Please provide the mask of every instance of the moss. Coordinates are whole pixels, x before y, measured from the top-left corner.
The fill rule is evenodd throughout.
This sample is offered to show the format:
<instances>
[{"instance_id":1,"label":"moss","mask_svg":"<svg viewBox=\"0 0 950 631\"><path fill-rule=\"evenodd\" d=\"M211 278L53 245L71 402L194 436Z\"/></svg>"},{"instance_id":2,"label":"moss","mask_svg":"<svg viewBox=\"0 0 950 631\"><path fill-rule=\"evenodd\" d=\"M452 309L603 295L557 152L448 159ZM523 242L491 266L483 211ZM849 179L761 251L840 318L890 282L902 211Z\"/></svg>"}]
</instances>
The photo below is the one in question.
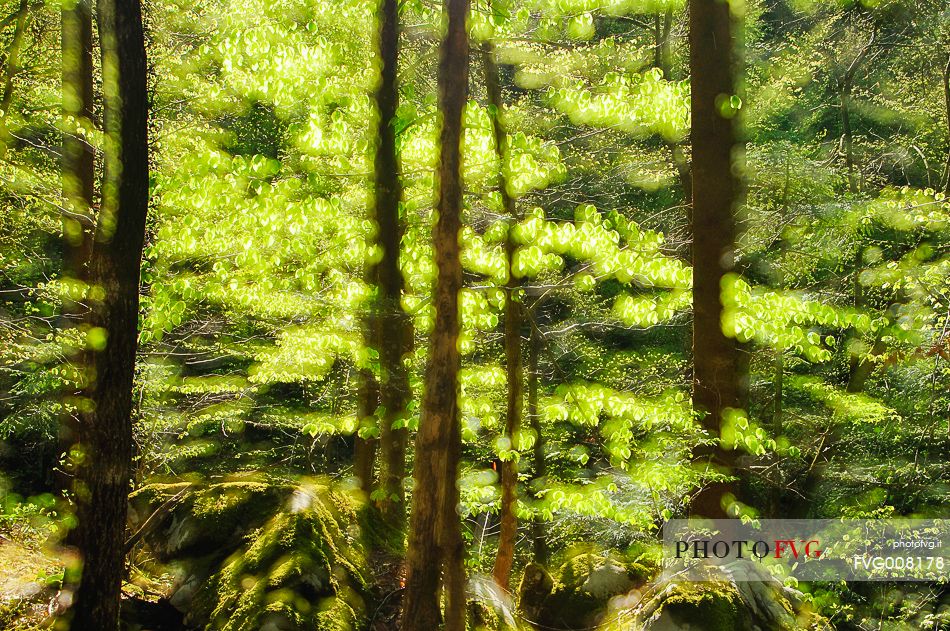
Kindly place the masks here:
<instances>
[{"instance_id":1,"label":"moss","mask_svg":"<svg viewBox=\"0 0 950 631\"><path fill-rule=\"evenodd\" d=\"M132 492L129 497L130 503L138 519L142 521L147 518L148 514L179 493L190 486L190 482L177 482L173 483L149 483Z\"/></svg>"},{"instance_id":2,"label":"moss","mask_svg":"<svg viewBox=\"0 0 950 631\"><path fill-rule=\"evenodd\" d=\"M366 586L365 578L359 569L362 565L362 552L357 541L350 535L348 526L355 524L355 513L345 498L321 488L294 492L306 493L309 501L295 512L279 513L248 537L248 546L233 554L208 582L195 601L195 614L209 621L207 628L225 631L250 631L267 627L322 631L348 631L359 628L363 615L363 593Z\"/></svg>"},{"instance_id":3,"label":"moss","mask_svg":"<svg viewBox=\"0 0 950 631\"><path fill-rule=\"evenodd\" d=\"M157 527L145 537L162 559L215 549L224 549L239 544L247 533L259 527L278 510L285 499L291 494L293 486L258 480L233 480L202 487L198 485L179 502L164 519L162 528ZM167 501L189 487L189 482L170 484L157 483L144 486L132 494L133 519L140 523Z\"/></svg>"},{"instance_id":4,"label":"moss","mask_svg":"<svg viewBox=\"0 0 950 631\"><path fill-rule=\"evenodd\" d=\"M490 607L484 603L475 601L470 603L469 608L469 627L475 631L497 631L509 628L502 620L500 616Z\"/></svg>"},{"instance_id":5,"label":"moss","mask_svg":"<svg viewBox=\"0 0 950 631\"><path fill-rule=\"evenodd\" d=\"M535 584L534 590L528 590L525 581L529 579L528 570L523 580L522 607L526 612L533 607L538 607L538 619L543 626L559 629L579 629L592 627L604 612L610 599L614 596L625 593L643 581L643 576L652 573L646 566L633 564L613 555L582 553L570 558L557 570L549 594L539 606L537 590L543 591L545 584L544 577L534 570L529 580Z\"/></svg>"},{"instance_id":6,"label":"moss","mask_svg":"<svg viewBox=\"0 0 950 631\"><path fill-rule=\"evenodd\" d=\"M648 582L658 574L658 568L654 566L637 561L625 563L628 575L635 586L640 586Z\"/></svg>"},{"instance_id":7,"label":"moss","mask_svg":"<svg viewBox=\"0 0 950 631\"><path fill-rule=\"evenodd\" d=\"M554 581L548 572L541 564L531 563L525 567L518 589L519 607L528 620L540 620L547 600L554 588Z\"/></svg>"},{"instance_id":8,"label":"moss","mask_svg":"<svg viewBox=\"0 0 950 631\"><path fill-rule=\"evenodd\" d=\"M659 611L667 613L678 628L708 631L741 631L750 627L748 617L742 605L742 598L732 583L701 582L677 584L674 590L667 594Z\"/></svg>"}]
</instances>

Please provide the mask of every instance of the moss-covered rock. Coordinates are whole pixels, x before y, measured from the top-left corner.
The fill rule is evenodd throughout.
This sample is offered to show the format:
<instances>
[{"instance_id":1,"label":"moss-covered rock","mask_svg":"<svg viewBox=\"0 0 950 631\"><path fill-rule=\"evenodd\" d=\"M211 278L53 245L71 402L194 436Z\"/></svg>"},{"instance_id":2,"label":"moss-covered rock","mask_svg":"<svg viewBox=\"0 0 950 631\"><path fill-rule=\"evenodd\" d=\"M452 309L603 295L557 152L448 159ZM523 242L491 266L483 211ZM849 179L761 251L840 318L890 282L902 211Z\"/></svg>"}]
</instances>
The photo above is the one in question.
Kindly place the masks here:
<instances>
[{"instance_id":1,"label":"moss-covered rock","mask_svg":"<svg viewBox=\"0 0 950 631\"><path fill-rule=\"evenodd\" d=\"M734 582L721 577L705 582L667 582L652 586L642 592L633 592L628 598L620 600L617 605L606 617L610 622L600 631L791 631L804 629L819 630L831 629L827 621L812 612L799 593L785 586L762 570L761 580L754 582Z\"/></svg>"},{"instance_id":2,"label":"moss-covered rock","mask_svg":"<svg viewBox=\"0 0 950 631\"><path fill-rule=\"evenodd\" d=\"M743 606L742 597L733 583L686 583L678 584L665 595L658 608L643 627L658 631L678 629L700 631L752 631L752 618Z\"/></svg>"},{"instance_id":3,"label":"moss-covered rock","mask_svg":"<svg viewBox=\"0 0 950 631\"><path fill-rule=\"evenodd\" d=\"M623 594L643 583L656 572L642 563L630 562L615 554L597 553L582 553L571 557L561 565L552 578L543 567L536 564L527 565L519 590L520 606L527 619L536 621L544 627L556 629L588 629L595 625L603 615L611 598Z\"/></svg>"},{"instance_id":4,"label":"moss-covered rock","mask_svg":"<svg viewBox=\"0 0 950 631\"><path fill-rule=\"evenodd\" d=\"M544 566L536 563L531 563L525 567L518 590L518 597L519 607L526 618L531 621L541 620L546 602L554 588L554 581Z\"/></svg>"},{"instance_id":5,"label":"moss-covered rock","mask_svg":"<svg viewBox=\"0 0 950 631\"><path fill-rule=\"evenodd\" d=\"M153 524L144 538L163 561L176 568L179 579L169 596L172 603L186 612L186 622L200 628L230 631L349 631L360 628L364 618L363 597L366 590L356 508L351 499L320 484L295 485L257 480L233 480L213 485L148 485L132 496L136 519L145 520L174 498L176 504Z\"/></svg>"},{"instance_id":6,"label":"moss-covered rock","mask_svg":"<svg viewBox=\"0 0 950 631\"><path fill-rule=\"evenodd\" d=\"M198 554L202 555L212 550L225 549L240 544L245 536L265 523L283 504L293 491L292 485L253 478L239 478L212 484L194 484L186 482L148 484L130 496L131 521L141 526L156 511L163 511L156 522L150 523L144 536L153 551L163 560Z\"/></svg>"}]
</instances>

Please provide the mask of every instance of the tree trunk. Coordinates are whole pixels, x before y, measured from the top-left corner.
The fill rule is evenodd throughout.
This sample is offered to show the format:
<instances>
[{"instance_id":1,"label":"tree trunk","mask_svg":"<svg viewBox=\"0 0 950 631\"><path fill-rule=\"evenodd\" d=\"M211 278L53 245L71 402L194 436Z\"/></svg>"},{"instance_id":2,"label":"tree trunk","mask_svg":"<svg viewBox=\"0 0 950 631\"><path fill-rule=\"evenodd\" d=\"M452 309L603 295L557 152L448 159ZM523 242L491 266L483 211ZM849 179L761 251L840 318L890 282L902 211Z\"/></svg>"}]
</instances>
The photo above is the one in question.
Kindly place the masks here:
<instances>
[{"instance_id":1,"label":"tree trunk","mask_svg":"<svg viewBox=\"0 0 950 631\"><path fill-rule=\"evenodd\" d=\"M948 154L945 172L944 186L943 188L945 193L950 194L950 56L949 56L943 72L943 84L945 99L948 130Z\"/></svg>"},{"instance_id":2,"label":"tree trunk","mask_svg":"<svg viewBox=\"0 0 950 631\"><path fill-rule=\"evenodd\" d=\"M374 477L378 440L371 437L361 437L357 432L354 442L354 476L359 480L361 488L368 498L374 492ZM359 373L359 387L357 395L357 415L361 428L369 418L372 423L372 418L379 404L379 390L377 381L371 369L361 369ZM366 315L367 322L365 326L368 331L364 331L364 344L371 345L375 344L372 332L371 315Z\"/></svg>"},{"instance_id":3,"label":"tree trunk","mask_svg":"<svg viewBox=\"0 0 950 631\"><path fill-rule=\"evenodd\" d=\"M414 487L407 562L407 576L402 615L402 628L406 631L432 631L439 626L439 568L445 571L446 631L464 631L465 608L463 555L460 519L456 511L459 495L457 480L461 446L458 407L458 376L461 360L458 348L459 322L458 300L462 282L458 240L462 200L461 154L462 115L467 98L469 45L465 25L469 0L444 0L448 26L440 57L439 78L439 105L442 115L437 221L434 232L435 259L438 269L433 299L436 315L431 338L420 424L415 443Z\"/></svg>"},{"instance_id":4,"label":"tree trunk","mask_svg":"<svg viewBox=\"0 0 950 631\"><path fill-rule=\"evenodd\" d=\"M62 11L63 113L65 122L62 149L62 182L65 204L71 215L63 217L63 276L81 283L86 283L92 243L91 229L94 224L95 170L95 150L83 134L73 131L77 126L90 131L93 126L94 111L92 10L88 0L79 0ZM60 455L68 455L78 436L78 424L70 405L66 407L58 438ZM63 327L74 326L82 317L82 304L65 298L63 306ZM69 490L71 478L67 470L60 470L57 475L57 486L64 492ZM70 399L77 394L72 387L63 394Z\"/></svg>"},{"instance_id":5,"label":"tree trunk","mask_svg":"<svg viewBox=\"0 0 950 631\"><path fill-rule=\"evenodd\" d=\"M673 13L672 8L668 8L661 20L660 14L655 15L654 30L655 41L654 50L654 66L660 69L665 79L669 80L671 77L671 37Z\"/></svg>"},{"instance_id":6,"label":"tree trunk","mask_svg":"<svg viewBox=\"0 0 950 631\"><path fill-rule=\"evenodd\" d=\"M694 301L693 345L693 406L704 415L702 424L707 433L718 439L724 410L738 407L740 400L739 355L736 341L726 336L721 327L723 308L721 285L723 277L733 269L735 241L734 211L739 192L739 182L733 170L733 151L735 140L732 118L723 115L723 100L734 94L731 21L729 4L716 0L690 0L690 68L692 80L691 107L693 229ZM693 501L691 512L709 518L726 517L728 496L734 493L733 484L715 483L703 488ZM714 470L732 474L733 457L731 452L717 446L698 449L695 457L698 462Z\"/></svg>"},{"instance_id":7,"label":"tree trunk","mask_svg":"<svg viewBox=\"0 0 950 631\"><path fill-rule=\"evenodd\" d=\"M847 69L841 81L840 108L840 115L842 126L842 139L844 147L846 168L848 173L849 191L853 194L860 192L860 186L855 173L855 162L853 144L853 134L850 116L851 104L854 76L870 51L875 39L874 33L871 38L855 58Z\"/></svg>"},{"instance_id":8,"label":"tree trunk","mask_svg":"<svg viewBox=\"0 0 950 631\"><path fill-rule=\"evenodd\" d=\"M532 326L528 355L528 388L527 415L535 436L533 451L534 469L533 473L532 486L535 490L536 499L540 500L540 488L546 475L546 467L544 451L545 443L540 421L538 405L539 381L540 377L538 364L541 344L541 338L536 329ZM533 553L534 561L543 564L547 564L549 555L544 521L541 516L535 516L532 525Z\"/></svg>"},{"instance_id":9,"label":"tree trunk","mask_svg":"<svg viewBox=\"0 0 950 631\"><path fill-rule=\"evenodd\" d=\"M849 83L843 86L840 98L840 115L842 127L842 135L845 157L845 163L848 176L849 192L855 194L859 192L859 188L855 172L853 149L853 137L850 118L851 87Z\"/></svg>"},{"instance_id":10,"label":"tree trunk","mask_svg":"<svg viewBox=\"0 0 950 631\"><path fill-rule=\"evenodd\" d=\"M784 434L783 413L784 367L784 350L780 348L775 350L773 387L772 436L776 441ZM780 484L781 480L778 457L776 457L776 479L770 490L770 499L769 516L774 519L780 518L781 512L782 488Z\"/></svg>"},{"instance_id":11,"label":"tree trunk","mask_svg":"<svg viewBox=\"0 0 950 631\"><path fill-rule=\"evenodd\" d=\"M13 82L20 69L19 64L19 56L26 30L29 14L29 0L20 0L15 22L14 31L3 69L4 82L2 96L0 96L0 110L4 119L7 115L12 102L13 90Z\"/></svg>"},{"instance_id":12,"label":"tree trunk","mask_svg":"<svg viewBox=\"0 0 950 631\"><path fill-rule=\"evenodd\" d=\"M111 631L117 629L123 571L125 530L132 455L131 411L139 309L139 280L149 198L147 65L141 9L138 0L99 0L97 10L106 78L113 77L104 87L107 134L111 135L118 154L107 155L103 207L97 227L90 268L90 281L103 289L103 299L91 302L89 338L91 365L84 394L92 405L82 414L80 440L83 456L76 483L79 550L82 558L82 573L72 612L71 629Z\"/></svg>"},{"instance_id":13,"label":"tree trunk","mask_svg":"<svg viewBox=\"0 0 950 631\"><path fill-rule=\"evenodd\" d=\"M655 29L654 64L661 72L664 78L670 81L672 76L671 64L672 60L671 47L671 38L673 14L672 9L667 9L661 26L660 15L655 16ZM687 207L687 220L688 226L692 226L691 204L692 184L691 167L687 158L683 151L682 141L663 140L668 148L681 186ZM688 260L692 258L689 249L684 254Z\"/></svg>"},{"instance_id":14,"label":"tree trunk","mask_svg":"<svg viewBox=\"0 0 950 631\"><path fill-rule=\"evenodd\" d=\"M522 282L512 273L513 259L516 246L510 229L505 242L506 263L508 275L505 297L504 337L507 380L507 400L505 438L512 449L522 422L523 388L522 353L521 349L522 307L518 293ZM510 589L510 577L513 564L518 526L516 511L518 468L516 459L509 458L501 462L501 489L500 530L497 553L493 569L493 579L505 590ZM505 156L508 146L508 137L501 120L503 104L498 70L493 58L494 50L491 42L486 42L483 52L486 86L489 101L494 133L494 148L499 161L499 189L506 215L514 222L520 221L515 200L507 191L508 182L505 167Z\"/></svg>"},{"instance_id":15,"label":"tree trunk","mask_svg":"<svg viewBox=\"0 0 950 631\"><path fill-rule=\"evenodd\" d=\"M369 366L359 369L359 382L357 396L357 416L359 420L359 427L377 431L379 420L376 415L380 402L379 384L374 371ZM359 429L354 440L354 474L367 498L372 497L375 487L375 471L379 439L371 436L364 437L359 435ZM380 337L378 314L378 301L374 299L367 303L361 324L363 343L368 349L378 349ZM371 287L378 283L378 264L367 262L363 274L364 282Z\"/></svg>"},{"instance_id":16,"label":"tree trunk","mask_svg":"<svg viewBox=\"0 0 950 631\"><path fill-rule=\"evenodd\" d=\"M404 282L399 263L403 227L399 217L399 206L402 192L399 174L395 127L398 98L397 76L399 48L398 0L382 0L380 20L380 34L381 80L376 95L379 116L375 168L375 218L378 228L378 244L383 250L378 269L380 298L379 307L381 383L380 400L383 410L380 426L381 469L380 486L385 495L378 504L383 517L390 525L402 529L405 519L405 496L402 483L405 475L408 434L405 424L406 408L411 397L410 386L404 358L409 348L409 321L401 306ZM404 427L392 428L400 420Z\"/></svg>"}]
</instances>

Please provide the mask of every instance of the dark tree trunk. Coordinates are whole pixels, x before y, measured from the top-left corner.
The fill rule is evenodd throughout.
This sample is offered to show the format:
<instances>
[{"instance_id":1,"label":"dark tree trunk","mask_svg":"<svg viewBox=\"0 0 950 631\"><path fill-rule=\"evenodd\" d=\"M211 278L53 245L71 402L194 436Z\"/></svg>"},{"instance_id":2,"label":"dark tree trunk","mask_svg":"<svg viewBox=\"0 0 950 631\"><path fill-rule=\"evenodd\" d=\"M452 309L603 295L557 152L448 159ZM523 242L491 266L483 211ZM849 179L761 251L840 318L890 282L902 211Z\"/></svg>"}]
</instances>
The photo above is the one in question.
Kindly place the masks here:
<instances>
[{"instance_id":1,"label":"dark tree trunk","mask_svg":"<svg viewBox=\"0 0 950 631\"><path fill-rule=\"evenodd\" d=\"M694 273L693 376L693 406L704 415L702 424L707 433L718 438L724 410L740 406L739 352L736 341L724 335L721 324L723 309L721 281L733 268L736 229L734 213L739 193L739 181L733 169L735 137L732 118L723 115L723 100L734 94L731 20L729 4L716 0L690 0L690 66L692 85L691 101L693 256ZM694 499L691 512L710 518L727 517L727 496L735 492L732 484L717 483L706 486ZM732 474L733 458L731 452L718 447L697 449L696 462L728 474Z\"/></svg>"},{"instance_id":2,"label":"dark tree trunk","mask_svg":"<svg viewBox=\"0 0 950 631\"><path fill-rule=\"evenodd\" d=\"M360 428L378 430L379 420L376 416L380 403L379 383L373 370L369 366L359 370L359 382L357 396L357 413ZM375 471L379 440L370 436L364 437L356 433L354 441L354 474L367 498L371 497L375 489ZM378 300L369 300L361 323L363 342L366 347L378 350L380 337ZM378 264L367 262L363 274L364 281L371 287L378 283Z\"/></svg>"},{"instance_id":3,"label":"dark tree trunk","mask_svg":"<svg viewBox=\"0 0 950 631\"><path fill-rule=\"evenodd\" d=\"M354 440L354 475L359 481L362 489L368 498L374 492L374 477L378 440L371 437L362 437L357 433ZM357 413L361 428L368 422L374 422L372 418L379 404L379 390L377 381L371 369L361 369L359 373L359 384L357 396ZM367 315L365 319L364 343L370 346L375 345L373 332L372 315Z\"/></svg>"},{"instance_id":4,"label":"dark tree trunk","mask_svg":"<svg viewBox=\"0 0 950 631\"><path fill-rule=\"evenodd\" d=\"M63 102L64 128L62 158L63 195L69 215L63 217L63 276L82 283L86 283L92 243L91 232L94 221L95 171L95 151L84 135L72 130L79 125L89 131L93 128L94 106L93 65L93 31L91 6L88 0L78 0L62 12ZM66 411L59 432L60 455L68 455L78 436L77 420L71 411ZM81 303L65 299L63 307L63 327L75 325L83 316ZM59 471L57 485L63 491L68 491L71 479L67 471ZM65 394L68 399L78 394L70 387Z\"/></svg>"},{"instance_id":5,"label":"dark tree trunk","mask_svg":"<svg viewBox=\"0 0 950 631\"><path fill-rule=\"evenodd\" d=\"M522 304L517 294L522 282L512 272L513 258L516 246L510 229L505 242L505 251L508 276L505 298L504 338L507 380L507 400L505 438L513 445L522 423L523 385L521 339L522 317ZM518 525L516 513L518 468L516 459L507 459L501 463L501 487L500 532L497 552L493 570L493 578L505 590L509 590L511 570L513 565ZM499 189L505 212L513 223L519 220L515 199L509 194L507 176L504 168L508 139L500 117L503 111L503 103L498 70L493 57L495 51L489 41L483 50L483 59L487 91L493 124L494 148L499 161Z\"/></svg>"},{"instance_id":6,"label":"dark tree trunk","mask_svg":"<svg viewBox=\"0 0 950 631\"><path fill-rule=\"evenodd\" d=\"M945 193L950 194L950 58L949 56L943 72L943 84L945 100L948 131L948 155L945 170L945 176L943 189Z\"/></svg>"},{"instance_id":7,"label":"dark tree trunk","mask_svg":"<svg viewBox=\"0 0 950 631\"><path fill-rule=\"evenodd\" d=\"M92 130L94 115L93 59L93 31L91 6L87 0L78 0L73 5L63 11L62 20L63 88L63 113L67 120L68 131L64 133L62 160L64 198L71 215L64 219L64 273L74 279L83 280L85 267L89 263L92 243L90 232L94 222L93 211L95 191L95 150L82 134L72 131L78 124L88 130Z\"/></svg>"},{"instance_id":8,"label":"dark tree trunk","mask_svg":"<svg viewBox=\"0 0 950 631\"><path fill-rule=\"evenodd\" d=\"M438 269L433 300L437 312L431 338L420 424L415 443L414 486L407 563L407 576L402 615L402 628L407 631L432 631L439 626L439 568L445 572L446 631L465 631L463 547L460 519L456 511L459 495L457 480L461 446L458 407L458 376L461 360L458 348L459 322L458 298L462 283L458 236L461 225L462 185L461 176L461 154L462 115L467 98L469 45L465 25L469 0L444 0L448 26L440 57L439 78L439 103L442 119L437 220L434 232L435 259Z\"/></svg>"},{"instance_id":9,"label":"dark tree trunk","mask_svg":"<svg viewBox=\"0 0 950 631\"><path fill-rule=\"evenodd\" d=\"M381 384L380 400L383 410L380 426L381 472L380 485L386 496L378 503L382 516L391 525L401 529L405 520L405 497L402 480L405 476L408 434L406 427L392 428L395 422L405 420L406 408L411 396L409 380L404 360L411 339L408 319L400 306L404 283L399 263L403 227L399 217L399 206L402 194L396 145L396 113L398 105L397 76L399 48L398 0L382 0L380 18L380 35L381 79L376 98L379 115L375 168L375 218L378 228L378 242L382 250L382 258L378 266Z\"/></svg>"},{"instance_id":10,"label":"dark tree trunk","mask_svg":"<svg viewBox=\"0 0 950 631\"><path fill-rule=\"evenodd\" d=\"M527 415L535 436L533 451L534 468L531 484L536 499L540 500L543 482L546 475L546 467L544 451L545 441L540 422L538 407L539 381L540 377L538 364L541 347L541 338L536 328L532 325L528 355L528 388ZM539 515L534 518L532 525L533 554L535 563L547 564L549 555L544 519Z\"/></svg>"},{"instance_id":11,"label":"dark tree trunk","mask_svg":"<svg viewBox=\"0 0 950 631\"><path fill-rule=\"evenodd\" d=\"M138 0L100 0L97 9L104 65L116 79L105 86L106 132L113 137L118 155L107 155L103 207L98 223L90 266L90 282L104 290L101 301L91 301L90 317L91 365L84 394L92 406L82 414L80 435L83 456L76 483L78 543L82 561L82 573L72 612L71 629L111 631L118 628L120 590L124 567L124 541L132 452L132 392L136 353L140 271L149 197L147 65L141 8Z\"/></svg>"}]
</instances>

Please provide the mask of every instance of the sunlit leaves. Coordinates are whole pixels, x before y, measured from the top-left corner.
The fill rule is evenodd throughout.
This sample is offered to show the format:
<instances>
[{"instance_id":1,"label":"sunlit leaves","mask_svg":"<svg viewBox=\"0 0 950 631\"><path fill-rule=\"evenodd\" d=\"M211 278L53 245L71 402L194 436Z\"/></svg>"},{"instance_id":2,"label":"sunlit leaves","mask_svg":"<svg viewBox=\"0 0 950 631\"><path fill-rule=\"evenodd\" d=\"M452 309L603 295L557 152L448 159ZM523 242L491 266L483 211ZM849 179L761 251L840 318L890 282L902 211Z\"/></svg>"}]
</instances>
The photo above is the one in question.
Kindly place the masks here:
<instances>
[{"instance_id":1,"label":"sunlit leaves","mask_svg":"<svg viewBox=\"0 0 950 631\"><path fill-rule=\"evenodd\" d=\"M790 382L792 386L805 392L830 410L834 419L839 422L858 423L870 423L874 424L899 421L900 417L895 411L867 394L861 393L849 393L836 388L813 377L803 376L795 376Z\"/></svg>"},{"instance_id":2,"label":"sunlit leaves","mask_svg":"<svg viewBox=\"0 0 950 631\"><path fill-rule=\"evenodd\" d=\"M346 358L359 365L365 364L369 358L358 333L349 333L336 329L327 331L314 327L301 327L284 330L281 334L275 347L261 352L256 358L258 362L251 371L250 380L256 383L266 383L323 380L338 358Z\"/></svg>"},{"instance_id":3,"label":"sunlit leaves","mask_svg":"<svg viewBox=\"0 0 950 631\"><path fill-rule=\"evenodd\" d=\"M682 139L689 129L689 93L687 84L665 81L656 70L650 72L628 75L608 74L600 85L589 88L580 83L551 88L546 96L553 107L568 116L574 124L614 129L638 136L644 136L655 133L671 141Z\"/></svg>"},{"instance_id":4,"label":"sunlit leaves","mask_svg":"<svg viewBox=\"0 0 950 631\"><path fill-rule=\"evenodd\" d=\"M725 308L722 325L726 334L741 341L755 340L782 350L791 349L813 362L828 362L832 356L832 348L836 343L834 336L823 335L823 331L839 330L851 328L860 333L869 333L877 330L886 324L883 318L874 318L863 312L850 308L842 308L821 302L805 299L791 292L771 291L752 287L735 275L724 277L722 291Z\"/></svg>"}]
</instances>

